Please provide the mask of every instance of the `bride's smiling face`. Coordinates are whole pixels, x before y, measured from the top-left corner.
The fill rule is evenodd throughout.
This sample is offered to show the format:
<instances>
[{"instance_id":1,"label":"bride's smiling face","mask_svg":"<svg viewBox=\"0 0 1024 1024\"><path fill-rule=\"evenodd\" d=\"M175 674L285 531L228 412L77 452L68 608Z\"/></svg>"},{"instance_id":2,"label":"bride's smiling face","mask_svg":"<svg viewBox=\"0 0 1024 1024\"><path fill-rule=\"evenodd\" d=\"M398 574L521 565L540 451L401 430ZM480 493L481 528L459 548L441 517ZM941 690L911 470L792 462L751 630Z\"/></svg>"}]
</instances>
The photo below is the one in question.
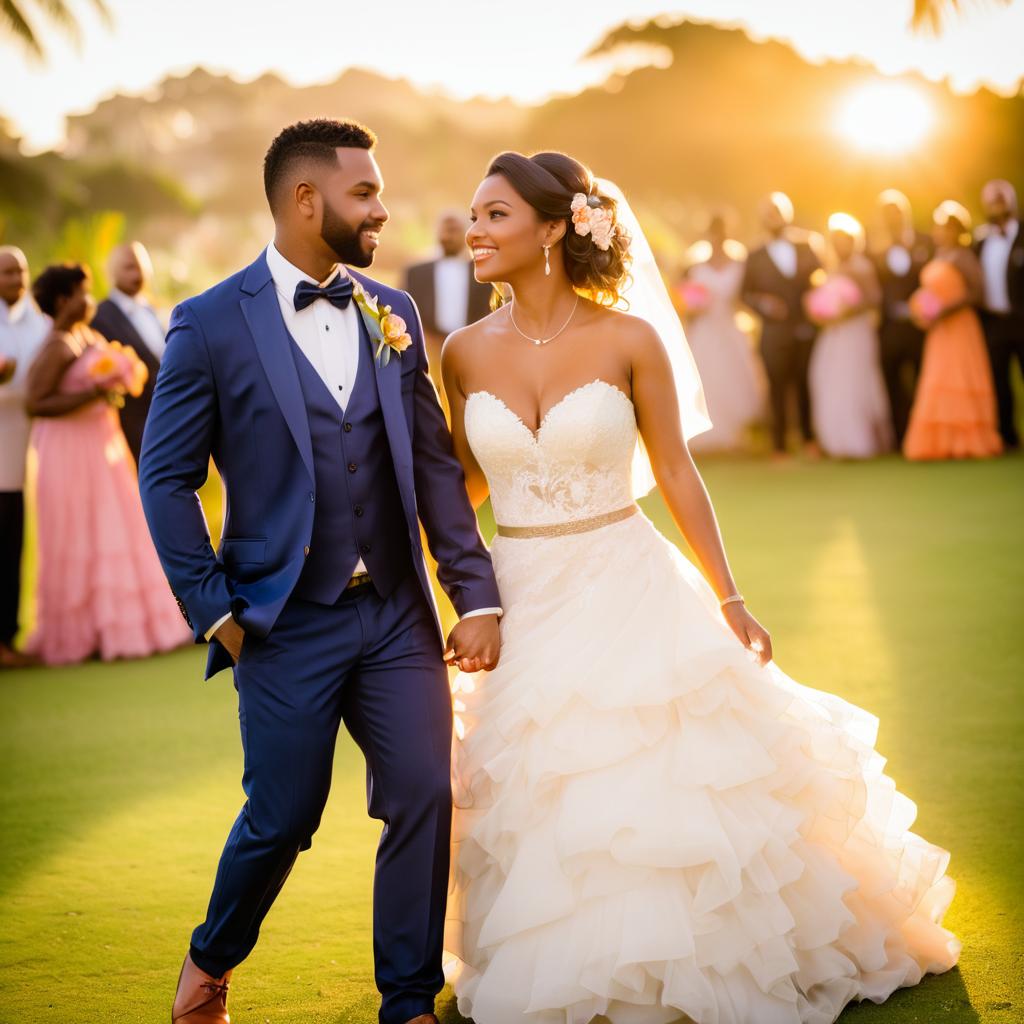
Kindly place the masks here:
<instances>
[{"instance_id":1,"label":"bride's smiling face","mask_svg":"<svg viewBox=\"0 0 1024 1024\"><path fill-rule=\"evenodd\" d=\"M485 179L477 189L471 207L471 224L466 236L467 243L472 251L477 281L484 283L504 281L527 269L544 267L543 245L553 243L557 234L556 223L542 220L535 209L517 193L504 176L496 174ZM556 257L552 250L552 263Z\"/></svg>"}]
</instances>

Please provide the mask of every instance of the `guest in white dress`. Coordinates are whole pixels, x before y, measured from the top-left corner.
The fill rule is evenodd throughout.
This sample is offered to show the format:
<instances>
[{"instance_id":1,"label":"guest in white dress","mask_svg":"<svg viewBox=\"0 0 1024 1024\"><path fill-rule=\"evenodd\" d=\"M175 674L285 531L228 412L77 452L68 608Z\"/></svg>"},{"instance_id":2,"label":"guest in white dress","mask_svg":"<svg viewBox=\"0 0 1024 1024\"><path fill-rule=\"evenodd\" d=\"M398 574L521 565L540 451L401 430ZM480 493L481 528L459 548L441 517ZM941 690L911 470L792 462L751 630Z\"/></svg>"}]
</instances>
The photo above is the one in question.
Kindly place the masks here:
<instances>
[{"instance_id":1,"label":"guest in white dress","mask_svg":"<svg viewBox=\"0 0 1024 1024\"><path fill-rule=\"evenodd\" d=\"M893 448L891 416L880 364L878 326L881 291L874 265L865 253L864 232L858 221L846 214L834 214L829 221L829 269L823 283L808 296L808 313L822 326L808 367L815 434L825 453L834 458L868 459Z\"/></svg>"},{"instance_id":2,"label":"guest in white dress","mask_svg":"<svg viewBox=\"0 0 1024 1024\"><path fill-rule=\"evenodd\" d=\"M710 220L705 245L707 258L689 267L683 288L686 335L698 367L713 427L709 431L694 438L691 448L696 451L733 450L743 446L747 429L763 412L765 391L762 373L748 337L737 325L736 316L744 276L746 253L740 243L727 238L725 221L719 214Z\"/></svg>"},{"instance_id":3,"label":"guest in white dress","mask_svg":"<svg viewBox=\"0 0 1024 1024\"><path fill-rule=\"evenodd\" d=\"M20 577L24 526L24 485L30 422L25 406L27 370L49 332L50 322L38 309L27 292L29 276L27 260L19 248L0 247L0 591L0 667L19 667L33 660L13 648L19 628Z\"/></svg>"}]
</instances>

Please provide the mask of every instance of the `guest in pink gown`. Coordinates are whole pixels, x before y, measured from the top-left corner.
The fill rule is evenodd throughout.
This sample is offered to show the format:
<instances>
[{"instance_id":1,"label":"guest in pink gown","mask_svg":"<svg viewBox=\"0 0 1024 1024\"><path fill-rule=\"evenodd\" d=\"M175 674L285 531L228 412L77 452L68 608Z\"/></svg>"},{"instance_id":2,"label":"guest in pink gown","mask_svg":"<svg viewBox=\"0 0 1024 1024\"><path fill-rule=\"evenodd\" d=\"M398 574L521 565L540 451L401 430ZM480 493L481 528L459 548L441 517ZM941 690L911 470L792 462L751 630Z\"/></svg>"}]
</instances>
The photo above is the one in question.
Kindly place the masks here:
<instances>
[{"instance_id":1,"label":"guest in pink gown","mask_svg":"<svg viewBox=\"0 0 1024 1024\"><path fill-rule=\"evenodd\" d=\"M88 270L81 265L51 265L34 281L33 292L40 309L53 318L53 326L28 374L27 409L35 419L31 431L29 487L37 517L38 557L37 584L37 627L27 646L49 665L75 663L96 655L104 659L146 656L180 646L191 639L191 633L181 617L155 553L141 507L134 464L119 422L116 405L124 388L102 372L121 358L119 350L87 325L95 309Z\"/></svg>"}]
</instances>

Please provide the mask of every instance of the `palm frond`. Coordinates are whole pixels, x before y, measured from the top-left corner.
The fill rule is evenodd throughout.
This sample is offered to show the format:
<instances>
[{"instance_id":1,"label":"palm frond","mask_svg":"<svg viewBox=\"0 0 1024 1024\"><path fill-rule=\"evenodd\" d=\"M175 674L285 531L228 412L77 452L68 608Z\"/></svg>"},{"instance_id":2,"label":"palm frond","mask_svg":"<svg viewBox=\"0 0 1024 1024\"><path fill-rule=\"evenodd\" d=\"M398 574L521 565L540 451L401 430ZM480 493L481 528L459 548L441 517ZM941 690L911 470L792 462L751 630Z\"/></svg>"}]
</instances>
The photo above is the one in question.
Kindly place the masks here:
<instances>
[{"instance_id":1,"label":"palm frond","mask_svg":"<svg viewBox=\"0 0 1024 1024\"><path fill-rule=\"evenodd\" d=\"M1008 5L1013 0L914 0L911 25L915 30L936 35L942 32L947 23L947 19L961 14L967 6L972 6L981 8Z\"/></svg>"},{"instance_id":2,"label":"palm frond","mask_svg":"<svg viewBox=\"0 0 1024 1024\"><path fill-rule=\"evenodd\" d=\"M41 59L43 55L41 44L31 24L25 17L16 0L0 0L0 28L12 37L27 50L32 57Z\"/></svg>"}]
</instances>

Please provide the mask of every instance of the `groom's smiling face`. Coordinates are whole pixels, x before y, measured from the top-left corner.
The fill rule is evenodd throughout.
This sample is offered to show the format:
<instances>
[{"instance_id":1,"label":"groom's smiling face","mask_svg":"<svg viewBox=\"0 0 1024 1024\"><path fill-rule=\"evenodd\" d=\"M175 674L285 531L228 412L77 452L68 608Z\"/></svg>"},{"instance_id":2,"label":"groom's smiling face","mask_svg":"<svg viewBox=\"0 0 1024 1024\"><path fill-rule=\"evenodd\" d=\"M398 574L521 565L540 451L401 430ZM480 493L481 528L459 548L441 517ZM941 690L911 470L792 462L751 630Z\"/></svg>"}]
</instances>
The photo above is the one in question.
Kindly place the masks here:
<instances>
[{"instance_id":1,"label":"groom's smiling face","mask_svg":"<svg viewBox=\"0 0 1024 1024\"><path fill-rule=\"evenodd\" d=\"M320 195L319 233L323 241L342 263L357 267L367 267L372 264L380 233L389 215L380 198L384 186L381 173L371 151L358 148L337 148L337 164L319 169L314 184Z\"/></svg>"}]
</instances>

